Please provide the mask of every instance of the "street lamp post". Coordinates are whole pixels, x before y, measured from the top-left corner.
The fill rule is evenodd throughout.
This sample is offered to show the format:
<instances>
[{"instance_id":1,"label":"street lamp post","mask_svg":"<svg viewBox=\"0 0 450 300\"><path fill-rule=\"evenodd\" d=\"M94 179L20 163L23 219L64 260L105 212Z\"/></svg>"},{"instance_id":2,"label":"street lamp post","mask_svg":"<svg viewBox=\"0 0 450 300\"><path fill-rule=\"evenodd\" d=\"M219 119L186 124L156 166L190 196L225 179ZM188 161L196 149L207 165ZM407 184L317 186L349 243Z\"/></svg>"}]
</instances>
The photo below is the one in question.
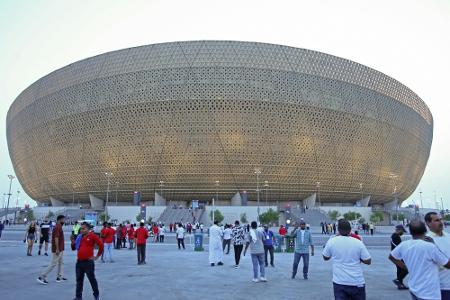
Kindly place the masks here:
<instances>
[{"instance_id":1,"label":"street lamp post","mask_svg":"<svg viewBox=\"0 0 450 300\"><path fill-rule=\"evenodd\" d=\"M419 189L420 200L421 204L421 208L423 209L422 193L422 191L423 190Z\"/></svg>"},{"instance_id":2,"label":"street lamp post","mask_svg":"<svg viewBox=\"0 0 450 300\"><path fill-rule=\"evenodd\" d=\"M111 175L112 177L113 173L109 172L105 172L105 176L107 177L107 190L106 197L105 214L105 220L107 217L107 213L108 215L107 208L109 200L110 184Z\"/></svg>"},{"instance_id":3,"label":"street lamp post","mask_svg":"<svg viewBox=\"0 0 450 300\"><path fill-rule=\"evenodd\" d=\"M160 196L163 197L163 191L164 181L160 180Z\"/></svg>"},{"instance_id":4,"label":"street lamp post","mask_svg":"<svg viewBox=\"0 0 450 300\"><path fill-rule=\"evenodd\" d=\"M257 179L257 186L256 190L257 194L257 220L259 223L260 219L260 197L259 180L259 176L261 173L261 169L259 168L255 168L255 172Z\"/></svg>"},{"instance_id":5,"label":"street lamp post","mask_svg":"<svg viewBox=\"0 0 450 300\"><path fill-rule=\"evenodd\" d=\"M116 182L116 188L115 199L115 203L117 207L118 204L118 192L119 182Z\"/></svg>"},{"instance_id":6,"label":"street lamp post","mask_svg":"<svg viewBox=\"0 0 450 300\"><path fill-rule=\"evenodd\" d=\"M268 188L269 186L268 181L264 181L265 193L265 197L266 207L268 204L268 196L267 198L268 192Z\"/></svg>"},{"instance_id":7,"label":"street lamp post","mask_svg":"<svg viewBox=\"0 0 450 300\"><path fill-rule=\"evenodd\" d=\"M361 196L361 204L363 200L363 184L361 183L359 184Z\"/></svg>"},{"instance_id":8,"label":"street lamp post","mask_svg":"<svg viewBox=\"0 0 450 300\"><path fill-rule=\"evenodd\" d=\"M8 175L9 181L10 179L9 191L7 195L8 195L8 197L6 209L5 221L7 220L8 216L9 204L11 193L12 181L15 177L12 175Z\"/></svg>"},{"instance_id":9,"label":"street lamp post","mask_svg":"<svg viewBox=\"0 0 450 300\"><path fill-rule=\"evenodd\" d=\"M16 202L14 216L14 221L16 221L17 213L17 209L19 206L19 196L20 192L21 191L17 190L17 193Z\"/></svg>"},{"instance_id":10,"label":"street lamp post","mask_svg":"<svg viewBox=\"0 0 450 300\"><path fill-rule=\"evenodd\" d=\"M319 206L321 205L320 198L320 181L318 181L316 182L317 192Z\"/></svg>"},{"instance_id":11,"label":"street lamp post","mask_svg":"<svg viewBox=\"0 0 450 300\"><path fill-rule=\"evenodd\" d=\"M220 182L221 181L216 180L215 182L216 190L216 198L213 197L212 202L213 209L212 212L212 219L214 225L215 217L215 200L219 201L218 190Z\"/></svg>"}]
</instances>

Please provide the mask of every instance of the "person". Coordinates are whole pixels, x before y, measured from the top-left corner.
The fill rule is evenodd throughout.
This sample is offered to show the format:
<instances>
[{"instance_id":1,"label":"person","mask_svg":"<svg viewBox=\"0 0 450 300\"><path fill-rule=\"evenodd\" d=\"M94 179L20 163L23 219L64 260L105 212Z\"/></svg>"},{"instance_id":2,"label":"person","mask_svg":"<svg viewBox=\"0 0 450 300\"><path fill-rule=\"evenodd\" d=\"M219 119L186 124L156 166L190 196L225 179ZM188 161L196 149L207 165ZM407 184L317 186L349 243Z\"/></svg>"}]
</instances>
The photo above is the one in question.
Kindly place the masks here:
<instances>
[{"instance_id":1,"label":"person","mask_svg":"<svg viewBox=\"0 0 450 300\"><path fill-rule=\"evenodd\" d=\"M252 281L256 283L260 281L264 282L268 281L265 276L264 255L264 247L263 243L264 237L264 233L258 228L256 220L251 222L251 227L244 251L244 256L246 255L246 251L250 246L250 252L252 261L253 269L253 277ZM259 268L259 273L260 277L258 279L258 266Z\"/></svg>"},{"instance_id":2,"label":"person","mask_svg":"<svg viewBox=\"0 0 450 300\"><path fill-rule=\"evenodd\" d=\"M41 255L41 252L43 244L45 243L45 251L44 255L47 256L48 256L48 247L50 235L50 224L47 218L44 218L43 224L42 222L40 225L40 233L39 246L38 255Z\"/></svg>"},{"instance_id":3,"label":"person","mask_svg":"<svg viewBox=\"0 0 450 300\"><path fill-rule=\"evenodd\" d=\"M159 235L159 241L160 243L164 243L165 232L166 230L164 224L161 224L158 231Z\"/></svg>"},{"instance_id":4,"label":"person","mask_svg":"<svg viewBox=\"0 0 450 300\"><path fill-rule=\"evenodd\" d=\"M64 234L62 226L64 225L65 219L64 215L58 215L57 218L56 224L52 232L51 241L52 247L52 259L51 263L43 273L38 277L37 281L42 284L46 285L48 282L46 279L49 273L57 266L57 275L56 282L62 282L68 280L63 277L63 268L64 262L63 264L64 242Z\"/></svg>"},{"instance_id":5,"label":"person","mask_svg":"<svg viewBox=\"0 0 450 300\"><path fill-rule=\"evenodd\" d=\"M281 225L280 224L279 233L283 238L283 240L287 232L286 229L283 225Z\"/></svg>"},{"instance_id":6,"label":"person","mask_svg":"<svg viewBox=\"0 0 450 300\"><path fill-rule=\"evenodd\" d=\"M170 233L172 233L173 228L173 224L171 223L170 222L169 227Z\"/></svg>"},{"instance_id":7,"label":"person","mask_svg":"<svg viewBox=\"0 0 450 300\"><path fill-rule=\"evenodd\" d=\"M374 233L374 231L375 227L373 223L370 223L369 226L370 231L370 235L373 235Z\"/></svg>"},{"instance_id":8,"label":"person","mask_svg":"<svg viewBox=\"0 0 450 300\"><path fill-rule=\"evenodd\" d=\"M78 236L80 228L80 223L79 225L78 221L75 221L74 225L72 227L72 236L71 240L72 240Z\"/></svg>"},{"instance_id":9,"label":"person","mask_svg":"<svg viewBox=\"0 0 450 300\"><path fill-rule=\"evenodd\" d=\"M116 239L116 249L120 249L122 245L122 224L119 224L119 227L118 225L115 231Z\"/></svg>"},{"instance_id":10,"label":"person","mask_svg":"<svg viewBox=\"0 0 450 300\"><path fill-rule=\"evenodd\" d=\"M81 300L83 291L84 277L86 275L90 283L93 293L94 299L99 300L99 294L98 283L95 276L95 261L102 255L104 248L103 242L101 240L95 233L90 230L90 224L86 222L83 222L80 227L79 234L75 241L75 247L77 251L76 272L76 295L74 300ZM97 256L94 256L94 246L98 246Z\"/></svg>"},{"instance_id":11,"label":"person","mask_svg":"<svg viewBox=\"0 0 450 300\"><path fill-rule=\"evenodd\" d=\"M359 235L357 230L354 230L356 231L350 233L350 236L353 238L357 239L361 241L361 236Z\"/></svg>"},{"instance_id":12,"label":"person","mask_svg":"<svg viewBox=\"0 0 450 300\"><path fill-rule=\"evenodd\" d=\"M243 247L245 240L244 230L242 226L240 226L240 224L238 220L237 221L236 219L234 228L232 230L232 236L233 244L235 259L235 269L239 268L240 259L242 251L243 251Z\"/></svg>"},{"instance_id":13,"label":"person","mask_svg":"<svg viewBox=\"0 0 450 300\"><path fill-rule=\"evenodd\" d=\"M267 225L265 225L264 228L264 236L263 243L264 249L265 267L268 267L268 251L270 254L270 264L273 268L274 266L274 237L275 239L273 232L269 229Z\"/></svg>"},{"instance_id":14,"label":"person","mask_svg":"<svg viewBox=\"0 0 450 300\"><path fill-rule=\"evenodd\" d=\"M232 230L230 227L230 225L226 224L223 233L223 251L225 251L226 246L228 247L227 250L226 254L228 255L230 251L231 240Z\"/></svg>"},{"instance_id":15,"label":"person","mask_svg":"<svg viewBox=\"0 0 450 300\"><path fill-rule=\"evenodd\" d=\"M112 254L113 250L113 241L115 233L115 229L111 228L112 224L110 223L104 222L104 227L101 231L101 236L103 239L104 250L102 253L102 262L106 262L107 256L109 256L109 262L114 263Z\"/></svg>"},{"instance_id":16,"label":"person","mask_svg":"<svg viewBox=\"0 0 450 300\"><path fill-rule=\"evenodd\" d=\"M2 231L4 230L5 225L3 221L0 221L0 239L2 235Z\"/></svg>"},{"instance_id":17,"label":"person","mask_svg":"<svg viewBox=\"0 0 450 300\"><path fill-rule=\"evenodd\" d=\"M434 212L430 212L425 215L425 221L427 225L430 230L427 235L433 239L434 243L440 251L450 258L450 235L444 231L444 224L441 216ZM450 270L445 268L439 268L439 277L441 293L442 300L450 300Z\"/></svg>"},{"instance_id":18,"label":"person","mask_svg":"<svg viewBox=\"0 0 450 300\"><path fill-rule=\"evenodd\" d=\"M37 240L38 230L36 226L36 222L35 221L31 221L31 222L27 228L25 233L24 244L26 241L27 245L27 256L32 256L32 252L33 244L38 241Z\"/></svg>"},{"instance_id":19,"label":"person","mask_svg":"<svg viewBox=\"0 0 450 300\"><path fill-rule=\"evenodd\" d=\"M223 256L222 241L223 233L222 229L218 226L218 222L219 221L215 220L213 225L209 228L209 261L211 266L215 266L216 262L219 266L223 265Z\"/></svg>"},{"instance_id":20,"label":"person","mask_svg":"<svg viewBox=\"0 0 450 300\"><path fill-rule=\"evenodd\" d=\"M130 224L130 227L129 227L127 232L128 236L129 246L129 250L135 249L134 248L134 240L135 240L134 236L135 228L134 230L134 225L132 224Z\"/></svg>"},{"instance_id":21,"label":"person","mask_svg":"<svg viewBox=\"0 0 450 300\"><path fill-rule=\"evenodd\" d=\"M332 268L333 276L333 284L334 296L336 300L345 299L363 300L366 299L365 290L365 283L361 263L371 265L371 257L365 246L360 240L350 237L351 227L350 223L344 219L338 220L338 231L339 235L331 237L327 242L322 252L323 258L326 261L333 259L333 264Z\"/></svg>"},{"instance_id":22,"label":"person","mask_svg":"<svg viewBox=\"0 0 450 300\"><path fill-rule=\"evenodd\" d=\"M391 248L391 252L393 250L402 242L401 237L406 231L403 225L400 224L395 226L395 231L391 236L390 244ZM408 272L409 271L403 268L402 268L397 265L395 265L397 270L397 277L393 281L399 290L409 289L404 285L403 281L406 276L407 276Z\"/></svg>"},{"instance_id":23,"label":"person","mask_svg":"<svg viewBox=\"0 0 450 300\"><path fill-rule=\"evenodd\" d=\"M158 234L159 230L157 225L155 224L154 223L152 227L153 237L153 242L157 243L158 241Z\"/></svg>"},{"instance_id":24,"label":"person","mask_svg":"<svg viewBox=\"0 0 450 300\"><path fill-rule=\"evenodd\" d=\"M135 231L136 244L138 261L138 265L145 264L146 264L146 241L149 236L148 231L145 227L145 225L143 219L140 223L140 227Z\"/></svg>"},{"instance_id":25,"label":"person","mask_svg":"<svg viewBox=\"0 0 450 300\"><path fill-rule=\"evenodd\" d=\"M295 279L300 261L303 257L303 277L306 281L308 278L309 264L310 248L311 250L311 256L314 256L314 246L312 240L312 236L310 232L306 227L305 222L300 222L300 231L298 226L295 227L291 234L292 237L295 238L295 249L294 256L293 269L291 279Z\"/></svg>"},{"instance_id":26,"label":"person","mask_svg":"<svg viewBox=\"0 0 450 300\"><path fill-rule=\"evenodd\" d=\"M326 226L324 222L320 222L321 230L321 234L326 234L325 226Z\"/></svg>"},{"instance_id":27,"label":"person","mask_svg":"<svg viewBox=\"0 0 450 300\"><path fill-rule=\"evenodd\" d=\"M204 225L202 222L200 225L200 230L202 234L204 230Z\"/></svg>"},{"instance_id":28,"label":"person","mask_svg":"<svg viewBox=\"0 0 450 300\"><path fill-rule=\"evenodd\" d=\"M127 248L126 245L127 229L127 225L124 223L122 227L122 231L121 235L122 239L122 248Z\"/></svg>"},{"instance_id":29,"label":"person","mask_svg":"<svg viewBox=\"0 0 450 300\"><path fill-rule=\"evenodd\" d=\"M185 234L185 230L182 224L183 223L179 223L176 230L176 235L178 247L179 250L181 250L181 245L183 248L184 251L185 249L184 238Z\"/></svg>"},{"instance_id":30,"label":"person","mask_svg":"<svg viewBox=\"0 0 450 300\"><path fill-rule=\"evenodd\" d=\"M441 299L439 275L439 265L450 269L450 260L426 235L427 230L424 222L417 220L412 220L409 225L410 232L413 239L402 242L390 253L389 258L396 265L409 271L409 290L413 300L430 299Z\"/></svg>"}]
</instances>

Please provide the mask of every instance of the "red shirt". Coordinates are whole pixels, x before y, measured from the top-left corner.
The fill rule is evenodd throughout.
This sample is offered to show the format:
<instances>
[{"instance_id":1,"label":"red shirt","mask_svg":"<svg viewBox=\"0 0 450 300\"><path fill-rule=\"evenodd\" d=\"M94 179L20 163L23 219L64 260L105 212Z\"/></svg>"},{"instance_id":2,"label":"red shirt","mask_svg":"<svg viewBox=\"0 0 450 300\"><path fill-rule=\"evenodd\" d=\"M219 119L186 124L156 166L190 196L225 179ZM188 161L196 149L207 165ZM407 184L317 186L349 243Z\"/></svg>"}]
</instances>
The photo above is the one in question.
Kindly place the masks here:
<instances>
[{"instance_id":1,"label":"red shirt","mask_svg":"<svg viewBox=\"0 0 450 300\"><path fill-rule=\"evenodd\" d=\"M279 229L279 234L283 236L287 235L286 234L286 229L287 228L283 227Z\"/></svg>"},{"instance_id":2,"label":"red shirt","mask_svg":"<svg viewBox=\"0 0 450 300\"><path fill-rule=\"evenodd\" d=\"M154 235L158 234L158 227L154 226L153 229L153 231Z\"/></svg>"},{"instance_id":3,"label":"red shirt","mask_svg":"<svg viewBox=\"0 0 450 300\"><path fill-rule=\"evenodd\" d=\"M109 228L105 227L103 229L102 227L101 233L100 231L101 235L102 241L105 242L105 238L107 235L108 229Z\"/></svg>"},{"instance_id":4,"label":"red shirt","mask_svg":"<svg viewBox=\"0 0 450 300\"><path fill-rule=\"evenodd\" d=\"M127 228L128 227L124 226L122 228L122 237L126 237L127 232Z\"/></svg>"},{"instance_id":5,"label":"red shirt","mask_svg":"<svg viewBox=\"0 0 450 300\"><path fill-rule=\"evenodd\" d=\"M135 236L137 239L136 243L137 245L141 245L146 243L146 239L147 239L149 235L148 234L148 230L144 227L139 227L135 232Z\"/></svg>"},{"instance_id":6,"label":"red shirt","mask_svg":"<svg viewBox=\"0 0 450 300\"><path fill-rule=\"evenodd\" d=\"M51 240L52 246L52 253L55 253L56 251L56 244L57 242L59 247L59 251L64 251L64 233L62 227L63 226L59 223L58 222L53 230L51 238L52 238L52 242ZM58 236L58 238L56 241L56 237Z\"/></svg>"},{"instance_id":7,"label":"red shirt","mask_svg":"<svg viewBox=\"0 0 450 300\"><path fill-rule=\"evenodd\" d=\"M114 236L115 232L112 228L109 227L107 228L102 229L101 233L103 236L103 242L108 244L113 243Z\"/></svg>"},{"instance_id":8,"label":"red shirt","mask_svg":"<svg viewBox=\"0 0 450 300\"><path fill-rule=\"evenodd\" d=\"M350 236L359 240L361 240L361 237L359 235L352 233L350 233Z\"/></svg>"},{"instance_id":9,"label":"red shirt","mask_svg":"<svg viewBox=\"0 0 450 300\"><path fill-rule=\"evenodd\" d=\"M128 230L128 238L130 239L134 239L134 231L135 233L134 227L130 227Z\"/></svg>"},{"instance_id":10,"label":"red shirt","mask_svg":"<svg viewBox=\"0 0 450 300\"><path fill-rule=\"evenodd\" d=\"M94 257L94 245L96 244L98 245L98 249L97 256L101 256L103 252L103 247L104 249L103 243L97 235L91 232L90 231L87 235L83 236L80 242L80 245L78 250L77 255L78 260L83 261L89 260L93 255Z\"/></svg>"}]
</instances>

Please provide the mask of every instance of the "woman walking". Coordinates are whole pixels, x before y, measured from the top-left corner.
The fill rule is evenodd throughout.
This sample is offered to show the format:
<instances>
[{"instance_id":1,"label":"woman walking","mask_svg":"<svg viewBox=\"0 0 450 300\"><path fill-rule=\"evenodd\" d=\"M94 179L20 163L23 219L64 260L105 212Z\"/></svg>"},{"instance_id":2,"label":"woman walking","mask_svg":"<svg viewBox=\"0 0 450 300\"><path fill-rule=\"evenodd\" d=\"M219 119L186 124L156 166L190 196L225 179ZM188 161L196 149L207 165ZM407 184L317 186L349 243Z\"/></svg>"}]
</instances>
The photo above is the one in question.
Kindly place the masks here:
<instances>
[{"instance_id":1,"label":"woman walking","mask_svg":"<svg viewBox=\"0 0 450 300\"><path fill-rule=\"evenodd\" d=\"M24 243L27 242L27 256L32 256L32 248L34 243L37 242L37 229L35 221L32 221L28 227L27 227L25 235Z\"/></svg>"}]
</instances>

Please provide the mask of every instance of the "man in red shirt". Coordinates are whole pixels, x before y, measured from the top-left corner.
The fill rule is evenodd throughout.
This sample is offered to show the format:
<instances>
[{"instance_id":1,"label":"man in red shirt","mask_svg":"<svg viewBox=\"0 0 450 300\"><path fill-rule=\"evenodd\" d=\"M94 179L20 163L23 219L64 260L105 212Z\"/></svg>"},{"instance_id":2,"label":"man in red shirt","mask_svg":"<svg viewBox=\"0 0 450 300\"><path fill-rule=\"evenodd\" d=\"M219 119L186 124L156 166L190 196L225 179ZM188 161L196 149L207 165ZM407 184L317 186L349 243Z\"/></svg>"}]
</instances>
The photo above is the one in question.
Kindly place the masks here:
<instances>
[{"instance_id":1,"label":"man in red shirt","mask_svg":"<svg viewBox=\"0 0 450 300\"><path fill-rule=\"evenodd\" d=\"M109 262L114 262L112 258L113 245L113 241L115 232L111 227L112 223L105 223L107 222L103 223L104 227L101 231L101 236L103 240L104 246L104 251L102 255L102 262L106 262L106 259L108 255L109 257Z\"/></svg>"},{"instance_id":2,"label":"man in red shirt","mask_svg":"<svg viewBox=\"0 0 450 300\"><path fill-rule=\"evenodd\" d=\"M141 222L139 228L135 230L136 243L137 247L138 265L145 264L146 264L145 259L146 245L146 241L149 236L148 234L148 230L144 227L144 222Z\"/></svg>"},{"instance_id":3,"label":"man in red shirt","mask_svg":"<svg viewBox=\"0 0 450 300\"><path fill-rule=\"evenodd\" d=\"M127 226L125 223L122 228L122 247L125 248L126 248L126 244L127 230Z\"/></svg>"},{"instance_id":4,"label":"man in red shirt","mask_svg":"<svg viewBox=\"0 0 450 300\"><path fill-rule=\"evenodd\" d=\"M82 222L80 230L80 234L76 240L77 257L76 268L76 296L74 300L81 300L82 298L84 275L86 274L92 287L94 298L98 300L99 296L98 284L95 275L95 265L94 261L98 259L102 255L104 247L102 242L96 234L90 231L90 225L86 222ZM94 257L94 249L95 243L98 247L97 255Z\"/></svg>"},{"instance_id":5,"label":"man in red shirt","mask_svg":"<svg viewBox=\"0 0 450 300\"><path fill-rule=\"evenodd\" d=\"M129 250L132 250L134 245L134 234L135 230L134 229L134 225L132 224L130 224L130 228L128 230L128 234L129 246L130 244Z\"/></svg>"}]
</instances>

